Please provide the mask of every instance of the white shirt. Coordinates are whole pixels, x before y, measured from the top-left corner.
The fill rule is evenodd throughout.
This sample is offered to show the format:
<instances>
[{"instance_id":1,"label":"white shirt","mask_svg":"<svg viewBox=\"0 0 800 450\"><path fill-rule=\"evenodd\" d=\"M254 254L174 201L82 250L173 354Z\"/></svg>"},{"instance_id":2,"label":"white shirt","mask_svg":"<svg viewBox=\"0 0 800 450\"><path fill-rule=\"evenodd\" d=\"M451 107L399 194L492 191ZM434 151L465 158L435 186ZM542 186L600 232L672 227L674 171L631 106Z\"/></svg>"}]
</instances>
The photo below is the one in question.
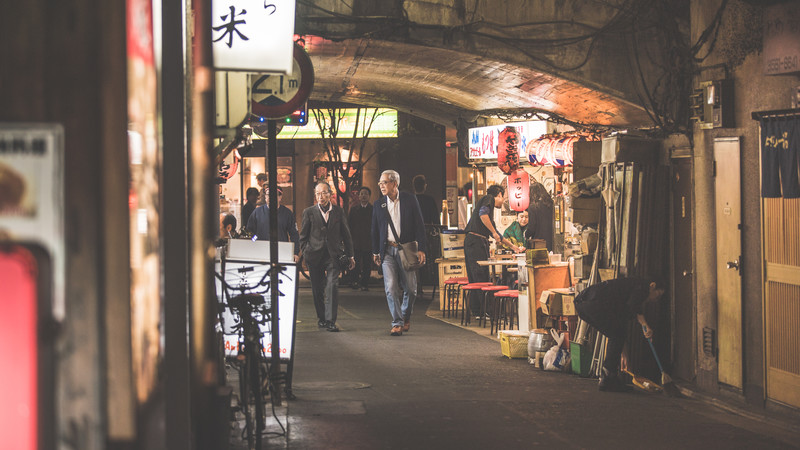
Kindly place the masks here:
<instances>
[{"instance_id":1,"label":"white shirt","mask_svg":"<svg viewBox=\"0 0 800 450\"><path fill-rule=\"evenodd\" d=\"M323 210L323 209L320 204L318 204L318 208L319 208L325 222L326 224L328 221L330 212L332 208L332 206L329 202L327 212Z\"/></svg>"},{"instance_id":2,"label":"white shirt","mask_svg":"<svg viewBox=\"0 0 800 450\"><path fill-rule=\"evenodd\" d=\"M387 196L387 210L397 233L398 238L401 234L401 229L400 222L401 224L400 211L400 197L398 192L397 200L393 201ZM396 242L391 227L387 225L387 240L391 242Z\"/></svg>"}]
</instances>

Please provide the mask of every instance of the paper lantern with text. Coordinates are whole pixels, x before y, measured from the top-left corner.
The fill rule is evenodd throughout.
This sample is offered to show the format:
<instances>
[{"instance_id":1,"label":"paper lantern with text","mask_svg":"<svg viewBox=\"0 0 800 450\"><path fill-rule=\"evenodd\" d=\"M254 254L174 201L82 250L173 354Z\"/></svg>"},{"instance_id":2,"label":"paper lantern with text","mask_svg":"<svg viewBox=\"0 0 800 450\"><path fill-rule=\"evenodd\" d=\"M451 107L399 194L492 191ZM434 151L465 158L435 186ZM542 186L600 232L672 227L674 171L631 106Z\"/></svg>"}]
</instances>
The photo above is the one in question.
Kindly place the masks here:
<instances>
[{"instance_id":1,"label":"paper lantern with text","mask_svg":"<svg viewBox=\"0 0 800 450\"><path fill-rule=\"evenodd\" d=\"M497 160L498 166L502 172L508 175L519 168L519 153L520 137L518 131L513 126L508 126L499 133L498 138Z\"/></svg>"},{"instance_id":2,"label":"paper lantern with text","mask_svg":"<svg viewBox=\"0 0 800 450\"><path fill-rule=\"evenodd\" d=\"M529 193L530 181L528 173L524 169L520 168L508 175L507 179L509 206L514 211L521 212L527 210L529 203Z\"/></svg>"},{"instance_id":3,"label":"paper lantern with text","mask_svg":"<svg viewBox=\"0 0 800 450\"><path fill-rule=\"evenodd\" d=\"M223 183L232 177L237 172L238 168L239 161L241 158L237 150L235 150L221 162L218 168L218 172L217 176Z\"/></svg>"}]
</instances>

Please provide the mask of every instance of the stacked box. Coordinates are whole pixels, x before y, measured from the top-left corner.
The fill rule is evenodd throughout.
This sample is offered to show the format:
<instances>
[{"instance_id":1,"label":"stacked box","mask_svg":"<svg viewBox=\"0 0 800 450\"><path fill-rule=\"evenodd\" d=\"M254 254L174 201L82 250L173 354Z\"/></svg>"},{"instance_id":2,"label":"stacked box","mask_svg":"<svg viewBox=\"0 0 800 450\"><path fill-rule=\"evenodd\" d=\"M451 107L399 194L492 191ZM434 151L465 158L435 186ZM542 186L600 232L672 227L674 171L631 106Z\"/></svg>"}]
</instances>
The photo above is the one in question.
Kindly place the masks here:
<instances>
[{"instance_id":1,"label":"stacked box","mask_svg":"<svg viewBox=\"0 0 800 450\"><path fill-rule=\"evenodd\" d=\"M538 249L530 249L526 250L526 262L528 266L541 265L545 265L549 264L549 256L547 248L540 248Z\"/></svg>"},{"instance_id":2,"label":"stacked box","mask_svg":"<svg viewBox=\"0 0 800 450\"><path fill-rule=\"evenodd\" d=\"M465 231L461 230L441 230L440 235L440 239L443 259L454 258L464 258L464 245Z\"/></svg>"}]
</instances>

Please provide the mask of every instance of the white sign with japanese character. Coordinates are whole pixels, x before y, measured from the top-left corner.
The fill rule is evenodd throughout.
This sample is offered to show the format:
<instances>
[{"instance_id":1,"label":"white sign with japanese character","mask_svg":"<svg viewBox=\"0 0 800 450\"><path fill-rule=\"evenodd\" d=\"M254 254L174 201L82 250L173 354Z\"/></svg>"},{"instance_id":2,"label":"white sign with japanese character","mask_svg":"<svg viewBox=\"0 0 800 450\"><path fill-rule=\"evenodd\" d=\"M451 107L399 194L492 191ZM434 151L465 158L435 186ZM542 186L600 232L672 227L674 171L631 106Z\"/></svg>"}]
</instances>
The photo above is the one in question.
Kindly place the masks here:
<instances>
[{"instance_id":1,"label":"white sign with japanese character","mask_svg":"<svg viewBox=\"0 0 800 450\"><path fill-rule=\"evenodd\" d=\"M293 41L295 17L295 0L212 0L212 38L214 65L217 70L260 72L270 72L291 74L293 65Z\"/></svg>"}]
</instances>

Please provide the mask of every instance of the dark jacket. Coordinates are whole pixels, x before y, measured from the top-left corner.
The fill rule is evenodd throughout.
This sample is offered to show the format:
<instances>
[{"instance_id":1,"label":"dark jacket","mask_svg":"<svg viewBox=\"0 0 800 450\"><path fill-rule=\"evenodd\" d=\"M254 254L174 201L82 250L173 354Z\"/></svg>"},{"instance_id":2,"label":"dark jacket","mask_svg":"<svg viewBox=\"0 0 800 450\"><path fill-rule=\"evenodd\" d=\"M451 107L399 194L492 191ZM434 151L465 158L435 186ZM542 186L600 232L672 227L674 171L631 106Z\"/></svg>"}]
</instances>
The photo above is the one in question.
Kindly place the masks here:
<instances>
[{"instance_id":1,"label":"dark jacket","mask_svg":"<svg viewBox=\"0 0 800 450\"><path fill-rule=\"evenodd\" d=\"M303 258L310 264L318 264L322 262L326 254L336 261L343 254L351 257L354 255L351 235L346 217L341 207L332 203L328 221L326 224L318 206L314 205L305 209L302 215L302 223L299 235L300 248L303 252Z\"/></svg>"},{"instance_id":2,"label":"dark jacket","mask_svg":"<svg viewBox=\"0 0 800 450\"><path fill-rule=\"evenodd\" d=\"M407 192L399 192L401 225L400 230L400 243L405 243L417 240L418 248L422 251L426 251L427 245L426 232L418 202L415 195ZM389 214L387 208L387 196L381 196L374 204L372 220L372 253L378 255L383 259L388 234Z\"/></svg>"},{"instance_id":3,"label":"dark jacket","mask_svg":"<svg viewBox=\"0 0 800 450\"><path fill-rule=\"evenodd\" d=\"M298 238L298 232L294 214L291 210L281 204L278 209L278 241L293 242L295 245L295 254L299 253ZM250 232L256 234L258 240L269 240L270 235L269 214L269 209L268 205L262 205L254 210L250 216L247 223L246 229Z\"/></svg>"},{"instance_id":4,"label":"dark jacket","mask_svg":"<svg viewBox=\"0 0 800 450\"><path fill-rule=\"evenodd\" d=\"M351 207L348 216L350 229L353 240L354 249L358 251L364 251L371 252L372 248L371 233L371 229L373 210L373 205L368 203L364 208L358 203Z\"/></svg>"},{"instance_id":5,"label":"dark jacket","mask_svg":"<svg viewBox=\"0 0 800 450\"><path fill-rule=\"evenodd\" d=\"M649 282L639 278L623 278L606 281L590 286L582 291L575 299L574 303L579 317L605 335L611 337L625 337L628 323L637 314L643 314L642 305L649 295Z\"/></svg>"}]
</instances>

